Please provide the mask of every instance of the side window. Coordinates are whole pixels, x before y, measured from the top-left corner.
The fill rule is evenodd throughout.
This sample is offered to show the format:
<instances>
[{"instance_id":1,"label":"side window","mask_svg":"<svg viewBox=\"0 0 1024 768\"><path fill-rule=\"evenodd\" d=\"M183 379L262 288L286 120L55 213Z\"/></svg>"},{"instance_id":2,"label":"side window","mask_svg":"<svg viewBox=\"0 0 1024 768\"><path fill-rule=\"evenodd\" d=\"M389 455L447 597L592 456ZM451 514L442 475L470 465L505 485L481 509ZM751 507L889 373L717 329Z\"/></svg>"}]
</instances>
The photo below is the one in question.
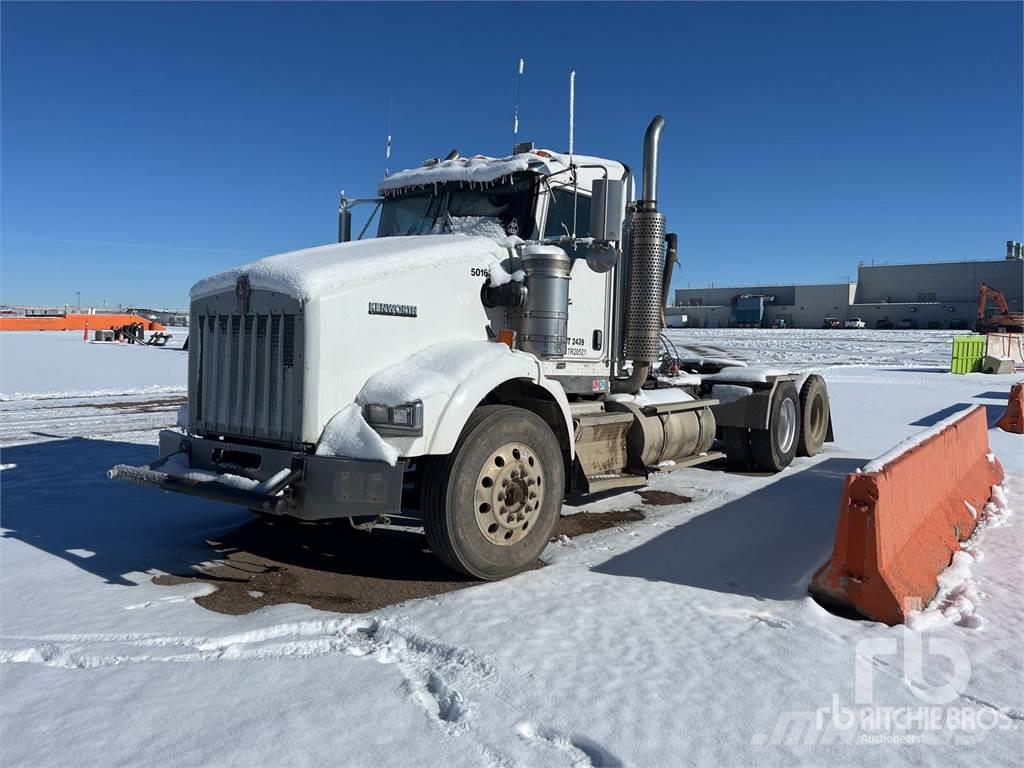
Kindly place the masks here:
<instances>
[{"instance_id":1,"label":"side window","mask_svg":"<svg viewBox=\"0 0 1024 768\"><path fill-rule=\"evenodd\" d=\"M573 225L574 195L571 189L552 189L549 204L543 239L554 240L568 233L572 235ZM581 193L576 198L575 206L576 210L576 237L589 237L591 198Z\"/></svg>"}]
</instances>

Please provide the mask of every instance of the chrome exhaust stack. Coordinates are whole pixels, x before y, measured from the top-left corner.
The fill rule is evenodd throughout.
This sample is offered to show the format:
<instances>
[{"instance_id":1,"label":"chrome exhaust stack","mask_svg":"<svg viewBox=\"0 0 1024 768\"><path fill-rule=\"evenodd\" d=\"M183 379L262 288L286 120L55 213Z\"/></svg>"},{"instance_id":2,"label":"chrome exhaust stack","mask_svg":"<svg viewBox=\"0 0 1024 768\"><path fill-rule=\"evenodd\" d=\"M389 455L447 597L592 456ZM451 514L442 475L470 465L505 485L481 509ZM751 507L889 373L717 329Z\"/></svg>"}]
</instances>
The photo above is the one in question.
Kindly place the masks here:
<instances>
[{"instance_id":1,"label":"chrome exhaust stack","mask_svg":"<svg viewBox=\"0 0 1024 768\"><path fill-rule=\"evenodd\" d=\"M642 198L639 204L646 209L656 211L659 162L659 149L661 134L665 124L663 116L657 115L650 123L645 133L644 146L642 189Z\"/></svg>"},{"instance_id":2,"label":"chrome exhaust stack","mask_svg":"<svg viewBox=\"0 0 1024 768\"><path fill-rule=\"evenodd\" d=\"M622 382L622 388L631 387L633 392L641 387L651 364L659 358L660 350L659 338L662 331L662 305L664 274L666 223L664 215L657 210L658 151L661 133L665 123L664 118L658 114L651 122L645 134L642 191L643 197L637 203L629 224L628 269L625 303L626 311L623 345L623 358L633 361L633 375Z\"/></svg>"}]
</instances>

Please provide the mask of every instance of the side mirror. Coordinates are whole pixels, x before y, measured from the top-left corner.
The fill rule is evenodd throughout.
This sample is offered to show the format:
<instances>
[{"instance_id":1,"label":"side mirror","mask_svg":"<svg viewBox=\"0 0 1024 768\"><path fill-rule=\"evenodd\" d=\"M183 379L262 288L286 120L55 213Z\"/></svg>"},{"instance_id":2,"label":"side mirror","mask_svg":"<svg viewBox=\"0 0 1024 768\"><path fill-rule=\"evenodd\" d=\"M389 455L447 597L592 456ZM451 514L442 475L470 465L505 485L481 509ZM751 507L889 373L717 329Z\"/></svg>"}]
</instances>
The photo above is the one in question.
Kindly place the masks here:
<instances>
[{"instance_id":1,"label":"side mirror","mask_svg":"<svg viewBox=\"0 0 1024 768\"><path fill-rule=\"evenodd\" d=\"M610 180L598 179L593 182L592 187L590 234L594 239L621 242L625 212L625 182L620 180Z\"/></svg>"}]
</instances>

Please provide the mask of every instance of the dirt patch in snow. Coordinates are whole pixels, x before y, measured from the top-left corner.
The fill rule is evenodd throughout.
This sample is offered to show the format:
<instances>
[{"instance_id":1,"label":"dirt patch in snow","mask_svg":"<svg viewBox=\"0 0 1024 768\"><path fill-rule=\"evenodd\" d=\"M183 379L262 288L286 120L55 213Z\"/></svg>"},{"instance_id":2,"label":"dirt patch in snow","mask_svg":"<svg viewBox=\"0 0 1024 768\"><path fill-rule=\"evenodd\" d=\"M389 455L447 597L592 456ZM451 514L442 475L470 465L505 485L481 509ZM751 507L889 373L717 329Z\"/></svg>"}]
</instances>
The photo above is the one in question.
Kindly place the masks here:
<instances>
[{"instance_id":1,"label":"dirt patch in snow","mask_svg":"<svg viewBox=\"0 0 1024 768\"><path fill-rule=\"evenodd\" d=\"M33 410L38 411L74 409L79 410L86 408L123 410L130 413L145 413L171 411L188 402L186 396L173 397L127 401L101 402L81 402L82 398L73 398L80 401L72 404L36 406ZM69 399L67 398L39 398L44 399Z\"/></svg>"},{"instance_id":2,"label":"dirt patch in snow","mask_svg":"<svg viewBox=\"0 0 1024 768\"><path fill-rule=\"evenodd\" d=\"M380 528L371 532L353 530L347 522L305 523L284 519L257 519L209 543L217 562L196 568L194 573L154 576L154 584L172 586L190 583L207 583L216 587L216 591L194 599L200 606L216 612L234 615L245 614L266 606L284 603L302 603L316 609L348 613L366 612L409 600L441 594L483 583L449 570L432 554L422 533ZM643 520L645 516L639 509L596 513L581 513L560 517L552 537L574 537ZM647 504L677 504L689 499L662 491L642 491Z\"/></svg>"},{"instance_id":3,"label":"dirt patch in snow","mask_svg":"<svg viewBox=\"0 0 1024 768\"><path fill-rule=\"evenodd\" d=\"M654 506L667 506L691 502L693 498L666 491L649 489L640 491L637 494L643 499L646 504Z\"/></svg>"},{"instance_id":4,"label":"dirt patch in snow","mask_svg":"<svg viewBox=\"0 0 1024 768\"><path fill-rule=\"evenodd\" d=\"M147 413L168 410L173 410L187 403L187 396L139 401L113 402L91 404L87 406L99 409L118 409L130 412ZM80 406L57 406L61 407L82 407Z\"/></svg>"},{"instance_id":5,"label":"dirt patch in snow","mask_svg":"<svg viewBox=\"0 0 1024 768\"><path fill-rule=\"evenodd\" d=\"M199 566L194 574L156 576L154 583L166 586L201 581L218 587L215 592L195 599L199 605L222 614L244 614L268 605L283 603L301 603L316 609L349 613L365 612L407 600L450 592L479 582L449 571L430 551L422 534L394 530L356 531L345 522L309 524L287 520L265 520L259 518L209 543L219 562L205 567Z\"/></svg>"},{"instance_id":6,"label":"dirt patch in snow","mask_svg":"<svg viewBox=\"0 0 1024 768\"><path fill-rule=\"evenodd\" d=\"M591 513L583 512L561 517L553 534L554 539L564 535L569 538L643 520L645 516L642 512L636 509L623 510L598 513Z\"/></svg>"}]
</instances>

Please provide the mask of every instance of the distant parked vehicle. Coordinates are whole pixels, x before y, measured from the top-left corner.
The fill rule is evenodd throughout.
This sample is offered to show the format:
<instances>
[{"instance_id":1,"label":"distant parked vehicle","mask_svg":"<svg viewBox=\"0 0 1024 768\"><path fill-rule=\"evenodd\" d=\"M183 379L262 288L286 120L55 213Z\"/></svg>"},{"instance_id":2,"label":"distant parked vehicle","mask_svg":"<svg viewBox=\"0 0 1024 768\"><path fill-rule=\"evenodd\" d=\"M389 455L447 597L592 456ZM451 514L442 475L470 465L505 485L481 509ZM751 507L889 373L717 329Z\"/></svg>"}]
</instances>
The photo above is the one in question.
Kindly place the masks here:
<instances>
[{"instance_id":1,"label":"distant parked vehicle","mask_svg":"<svg viewBox=\"0 0 1024 768\"><path fill-rule=\"evenodd\" d=\"M853 317L845 321L844 327L847 329L862 329L866 328L866 322L862 319L858 317Z\"/></svg>"},{"instance_id":2,"label":"distant parked vehicle","mask_svg":"<svg viewBox=\"0 0 1024 768\"><path fill-rule=\"evenodd\" d=\"M949 327L950 330L969 330L970 328L969 323L964 319L959 319L951 321L950 320Z\"/></svg>"},{"instance_id":3,"label":"distant parked vehicle","mask_svg":"<svg viewBox=\"0 0 1024 768\"><path fill-rule=\"evenodd\" d=\"M831 317L826 317L823 322L822 328L827 329L836 329L841 328L841 323L837 318Z\"/></svg>"},{"instance_id":4,"label":"distant parked vehicle","mask_svg":"<svg viewBox=\"0 0 1024 768\"><path fill-rule=\"evenodd\" d=\"M876 321L875 326L876 329L893 329L894 325L892 321L886 316Z\"/></svg>"},{"instance_id":5,"label":"distant parked vehicle","mask_svg":"<svg viewBox=\"0 0 1024 768\"><path fill-rule=\"evenodd\" d=\"M788 327L785 320L781 319L777 319L773 321L771 328L783 329Z\"/></svg>"},{"instance_id":6,"label":"distant parked vehicle","mask_svg":"<svg viewBox=\"0 0 1024 768\"><path fill-rule=\"evenodd\" d=\"M901 329L915 330L919 328L918 322L914 319L910 318L901 318L898 327Z\"/></svg>"}]
</instances>

